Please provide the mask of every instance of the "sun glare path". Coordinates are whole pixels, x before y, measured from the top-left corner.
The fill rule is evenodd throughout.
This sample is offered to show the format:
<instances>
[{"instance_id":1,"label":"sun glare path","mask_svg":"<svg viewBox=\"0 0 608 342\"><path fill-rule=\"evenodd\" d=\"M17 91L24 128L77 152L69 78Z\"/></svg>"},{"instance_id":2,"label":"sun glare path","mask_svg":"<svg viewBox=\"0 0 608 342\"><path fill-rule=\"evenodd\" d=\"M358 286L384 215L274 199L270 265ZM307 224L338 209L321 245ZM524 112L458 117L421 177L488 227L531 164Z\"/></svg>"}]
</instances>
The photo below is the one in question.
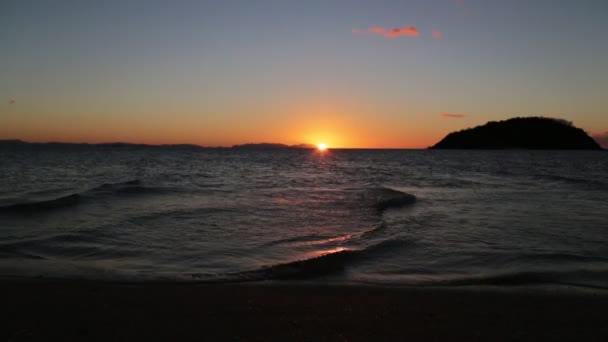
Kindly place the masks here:
<instances>
[{"instance_id":1,"label":"sun glare path","mask_svg":"<svg viewBox=\"0 0 608 342\"><path fill-rule=\"evenodd\" d=\"M323 143L321 143L317 145L318 150L323 151L325 151L327 149L327 145Z\"/></svg>"}]
</instances>

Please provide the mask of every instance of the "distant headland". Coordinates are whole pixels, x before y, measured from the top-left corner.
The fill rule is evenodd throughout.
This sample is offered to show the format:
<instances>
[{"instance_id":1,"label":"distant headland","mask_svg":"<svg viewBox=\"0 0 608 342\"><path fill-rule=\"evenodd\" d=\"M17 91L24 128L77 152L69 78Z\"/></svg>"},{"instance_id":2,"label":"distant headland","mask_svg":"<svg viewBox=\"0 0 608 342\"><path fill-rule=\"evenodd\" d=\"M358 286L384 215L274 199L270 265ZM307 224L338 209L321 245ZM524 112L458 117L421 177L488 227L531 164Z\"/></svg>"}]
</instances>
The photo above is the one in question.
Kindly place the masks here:
<instances>
[{"instance_id":1,"label":"distant headland","mask_svg":"<svg viewBox=\"0 0 608 342\"><path fill-rule=\"evenodd\" d=\"M119 142L107 143L82 143L60 142L29 142L17 139L12 139L8 140L0 140L0 147L11 148L49 148L72 149L92 148L109 149L134 148L151 148L193 150L204 149L205 147L199 145L189 144L165 144L159 145L143 144Z\"/></svg>"},{"instance_id":2,"label":"distant headland","mask_svg":"<svg viewBox=\"0 0 608 342\"><path fill-rule=\"evenodd\" d=\"M519 117L501 121L493 121L480 126L450 133L439 142L430 148L435 149L557 149L580 150L602 150L597 142L583 130L574 126L571 122L560 119L541 117Z\"/></svg>"},{"instance_id":3,"label":"distant headland","mask_svg":"<svg viewBox=\"0 0 608 342\"><path fill-rule=\"evenodd\" d=\"M92 148L107 149L136 148L146 149L149 148L177 150L223 149L265 150L272 149L315 149L316 145L306 144L289 145L276 143L251 143L239 145L235 145L231 147L210 147L192 144L166 144L158 145L117 142L111 143L79 143L57 142L28 142L17 139L11 139L9 140L0 140L0 147L19 149L20 148L49 148L72 149Z\"/></svg>"}]
</instances>

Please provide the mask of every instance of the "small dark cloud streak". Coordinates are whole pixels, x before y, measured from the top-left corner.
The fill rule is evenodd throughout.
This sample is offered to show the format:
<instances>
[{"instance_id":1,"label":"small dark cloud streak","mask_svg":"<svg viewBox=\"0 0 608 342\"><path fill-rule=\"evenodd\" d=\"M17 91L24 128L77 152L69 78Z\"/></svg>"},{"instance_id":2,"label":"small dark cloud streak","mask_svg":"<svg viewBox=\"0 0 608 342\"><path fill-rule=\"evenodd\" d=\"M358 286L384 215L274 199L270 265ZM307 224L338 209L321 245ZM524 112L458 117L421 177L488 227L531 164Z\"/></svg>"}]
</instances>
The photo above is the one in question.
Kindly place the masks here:
<instances>
[{"instance_id":1,"label":"small dark cloud streak","mask_svg":"<svg viewBox=\"0 0 608 342\"><path fill-rule=\"evenodd\" d=\"M447 113L446 113L441 113L440 116L444 118L463 118L467 116L466 114Z\"/></svg>"},{"instance_id":2,"label":"small dark cloud streak","mask_svg":"<svg viewBox=\"0 0 608 342\"><path fill-rule=\"evenodd\" d=\"M369 34L378 35L382 36L386 38L395 38L403 36L416 37L420 36L420 33L415 26L408 26L391 28L387 28L376 26L364 30L355 29L351 31L354 34Z\"/></svg>"}]
</instances>

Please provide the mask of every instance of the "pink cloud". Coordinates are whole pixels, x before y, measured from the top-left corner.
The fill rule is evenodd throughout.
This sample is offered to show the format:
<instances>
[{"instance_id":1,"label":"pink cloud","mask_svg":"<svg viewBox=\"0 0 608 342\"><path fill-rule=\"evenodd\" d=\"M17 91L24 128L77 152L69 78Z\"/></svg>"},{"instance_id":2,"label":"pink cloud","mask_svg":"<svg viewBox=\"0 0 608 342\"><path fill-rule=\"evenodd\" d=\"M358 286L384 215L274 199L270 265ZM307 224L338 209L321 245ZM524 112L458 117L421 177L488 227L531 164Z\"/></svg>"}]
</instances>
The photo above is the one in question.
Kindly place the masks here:
<instances>
[{"instance_id":1,"label":"pink cloud","mask_svg":"<svg viewBox=\"0 0 608 342\"><path fill-rule=\"evenodd\" d=\"M444 118L463 118L467 116L466 114L462 114L448 113L441 113L440 116Z\"/></svg>"},{"instance_id":2,"label":"pink cloud","mask_svg":"<svg viewBox=\"0 0 608 342\"><path fill-rule=\"evenodd\" d=\"M605 132L592 135L592 138L602 147L606 149L608 149L608 131Z\"/></svg>"},{"instance_id":3,"label":"pink cloud","mask_svg":"<svg viewBox=\"0 0 608 342\"><path fill-rule=\"evenodd\" d=\"M441 40L443 37L443 35L441 31L433 31L433 37L438 40Z\"/></svg>"},{"instance_id":4,"label":"pink cloud","mask_svg":"<svg viewBox=\"0 0 608 342\"><path fill-rule=\"evenodd\" d=\"M420 34L416 27L412 26L408 26L393 28L389 28L391 29L376 26L375 27L371 27L366 30L361 30L355 29L351 31L355 34L375 34L383 36L387 38L396 38L402 36L414 37L418 37Z\"/></svg>"},{"instance_id":5,"label":"pink cloud","mask_svg":"<svg viewBox=\"0 0 608 342\"><path fill-rule=\"evenodd\" d=\"M382 34L384 34L386 31L387 30L381 27L372 27L367 30L371 33Z\"/></svg>"},{"instance_id":6,"label":"pink cloud","mask_svg":"<svg viewBox=\"0 0 608 342\"><path fill-rule=\"evenodd\" d=\"M401 36L405 36L416 37L420 35L419 31L414 27L412 26L408 26L406 27L398 28L394 28L392 29L388 32L383 35L386 37L393 38Z\"/></svg>"}]
</instances>

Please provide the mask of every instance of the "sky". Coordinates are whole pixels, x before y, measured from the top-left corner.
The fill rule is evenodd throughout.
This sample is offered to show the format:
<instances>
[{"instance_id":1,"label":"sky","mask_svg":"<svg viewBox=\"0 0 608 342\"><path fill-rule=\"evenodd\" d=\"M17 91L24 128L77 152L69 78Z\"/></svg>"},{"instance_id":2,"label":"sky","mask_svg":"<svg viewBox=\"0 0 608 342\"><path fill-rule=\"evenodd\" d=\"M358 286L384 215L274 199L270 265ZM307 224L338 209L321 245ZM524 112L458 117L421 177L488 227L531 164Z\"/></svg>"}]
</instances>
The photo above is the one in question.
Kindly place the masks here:
<instances>
[{"instance_id":1,"label":"sky","mask_svg":"<svg viewBox=\"0 0 608 342\"><path fill-rule=\"evenodd\" d=\"M329 147L424 148L435 143L449 132L515 116L547 116L567 119L608 145L608 0L436 0L386 1L290 0L156 1L116 0L94 1L0 0L0 139L79 142L190 143L208 146L226 146L250 142L303 143L326 143Z\"/></svg>"}]
</instances>

